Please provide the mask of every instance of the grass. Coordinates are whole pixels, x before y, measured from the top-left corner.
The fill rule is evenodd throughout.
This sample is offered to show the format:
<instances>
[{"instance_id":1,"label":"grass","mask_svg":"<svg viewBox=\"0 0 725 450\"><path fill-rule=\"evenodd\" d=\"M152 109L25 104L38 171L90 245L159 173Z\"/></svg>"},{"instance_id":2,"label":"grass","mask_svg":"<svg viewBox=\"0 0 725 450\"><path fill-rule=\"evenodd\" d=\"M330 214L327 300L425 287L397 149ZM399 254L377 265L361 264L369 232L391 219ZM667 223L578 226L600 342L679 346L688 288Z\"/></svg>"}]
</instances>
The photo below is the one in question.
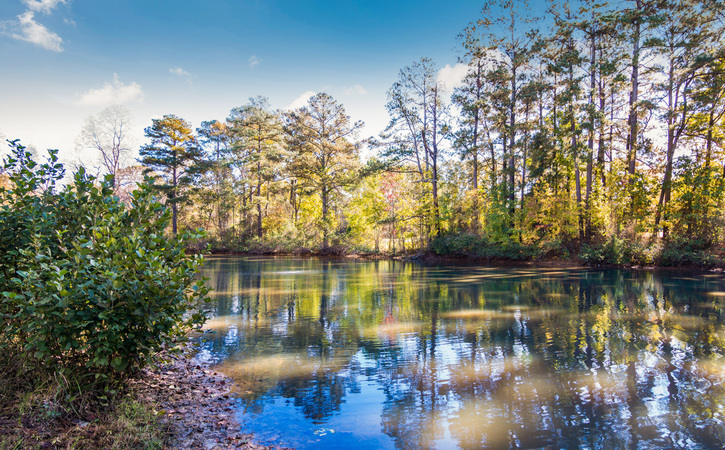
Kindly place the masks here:
<instances>
[{"instance_id":1,"label":"grass","mask_svg":"<svg viewBox=\"0 0 725 450\"><path fill-rule=\"evenodd\" d=\"M88 374L61 374L57 372L50 373L19 356L17 352L9 351L0 355L0 449L162 449L167 443L168 429L158 420L159 416L152 404L138 400L126 388L123 379L101 385L92 383L93 376Z\"/></svg>"},{"instance_id":2,"label":"grass","mask_svg":"<svg viewBox=\"0 0 725 450\"><path fill-rule=\"evenodd\" d=\"M67 449L163 449L166 442L166 434L157 421L155 412L147 405L129 398L124 398L111 407L108 412L92 423L82 422L72 425L64 424L62 418L35 424L31 427L26 427L23 420L19 420L16 427L4 431L6 435L0 437L0 449L44 449L48 448Z\"/></svg>"}]
</instances>

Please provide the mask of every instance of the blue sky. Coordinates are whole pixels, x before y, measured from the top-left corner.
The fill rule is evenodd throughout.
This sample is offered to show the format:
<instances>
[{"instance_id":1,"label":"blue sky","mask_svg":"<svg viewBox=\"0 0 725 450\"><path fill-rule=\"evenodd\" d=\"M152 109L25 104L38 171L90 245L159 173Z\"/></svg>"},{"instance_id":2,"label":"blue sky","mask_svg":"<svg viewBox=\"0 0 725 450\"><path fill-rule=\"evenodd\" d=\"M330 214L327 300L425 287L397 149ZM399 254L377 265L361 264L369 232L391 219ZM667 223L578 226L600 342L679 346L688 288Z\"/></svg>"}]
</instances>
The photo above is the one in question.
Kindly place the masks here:
<instances>
[{"instance_id":1,"label":"blue sky","mask_svg":"<svg viewBox=\"0 0 725 450\"><path fill-rule=\"evenodd\" d=\"M202 120L225 119L231 108L247 103L249 96L267 96L275 109L299 105L309 93L325 91L344 104L352 119L366 121L364 136L377 134L386 124L385 93L396 79L400 69L424 56L433 58L443 70L442 76L452 82L462 70L452 70L459 55L456 35L479 16L481 2L466 0L449 3L428 0L408 1L328 1L260 0L214 1L166 0L2 0L0 10L0 134L43 150L49 147L59 148L66 159L74 159L74 144L86 117L112 104L124 104L132 113L136 146L144 143L143 128L150 125L152 118L174 113L198 127Z\"/></svg>"}]
</instances>

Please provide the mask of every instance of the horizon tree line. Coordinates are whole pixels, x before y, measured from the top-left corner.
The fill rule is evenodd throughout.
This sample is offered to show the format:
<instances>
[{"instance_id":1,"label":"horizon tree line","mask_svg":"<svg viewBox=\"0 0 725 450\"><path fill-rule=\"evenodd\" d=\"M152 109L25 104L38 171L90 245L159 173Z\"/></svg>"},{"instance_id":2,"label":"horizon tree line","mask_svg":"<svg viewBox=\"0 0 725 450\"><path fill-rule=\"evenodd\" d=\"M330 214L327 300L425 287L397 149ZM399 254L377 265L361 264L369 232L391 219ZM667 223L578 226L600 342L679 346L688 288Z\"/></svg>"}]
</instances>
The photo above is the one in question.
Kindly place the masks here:
<instances>
[{"instance_id":1,"label":"horizon tree line","mask_svg":"<svg viewBox=\"0 0 725 450\"><path fill-rule=\"evenodd\" d=\"M725 173L723 150L725 107L725 52L722 48L723 3L716 0L629 0L617 3L549 2L545 17L534 17L527 1L491 0L483 4L481 18L471 22L460 34L460 62L469 68L461 84L449 90L437 77L437 66L427 57L404 67L386 95L390 125L377 137L359 140L362 123L352 123L342 104L323 92L312 97L304 107L293 111L274 111L262 96L232 110L227 119L206 121L196 130L185 120L169 114L145 129L149 142L141 147L139 163L160 177L158 185L185 227L203 226L211 231L219 248L236 246L322 248L339 246L380 249L381 242L401 250L428 248L436 238L454 235L476 235L493 244L513 243L555 249L567 244L599 245L612 238L648 242L688 242L703 249L719 243L722 237L722 207ZM367 162L359 158L363 146L374 150Z\"/></svg>"}]
</instances>

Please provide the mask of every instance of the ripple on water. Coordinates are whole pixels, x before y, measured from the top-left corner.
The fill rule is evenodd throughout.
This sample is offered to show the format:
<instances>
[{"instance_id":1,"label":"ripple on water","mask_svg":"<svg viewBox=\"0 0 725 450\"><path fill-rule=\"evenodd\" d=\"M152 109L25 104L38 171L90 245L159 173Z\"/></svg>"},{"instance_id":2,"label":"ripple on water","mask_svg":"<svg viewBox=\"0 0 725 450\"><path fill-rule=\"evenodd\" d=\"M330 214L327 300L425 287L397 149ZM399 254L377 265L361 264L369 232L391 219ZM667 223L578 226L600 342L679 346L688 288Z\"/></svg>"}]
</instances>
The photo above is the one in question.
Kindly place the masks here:
<instances>
[{"instance_id":1,"label":"ripple on water","mask_svg":"<svg viewBox=\"0 0 725 450\"><path fill-rule=\"evenodd\" d=\"M554 268L430 267L402 262L379 264L364 262L327 264L319 260L298 258L271 260L267 258L227 259L209 266L211 282L218 289L207 328L216 332L201 334L203 358L220 362L218 369L234 378L241 399L240 416L251 431L276 434L279 446L289 442L300 448L456 448L546 447L551 448L708 448L725 434L725 358L725 332L718 302L725 294L725 287L716 278L687 274L681 279L646 271L576 270ZM703 292L692 292L693 280L708 288Z\"/></svg>"}]
</instances>

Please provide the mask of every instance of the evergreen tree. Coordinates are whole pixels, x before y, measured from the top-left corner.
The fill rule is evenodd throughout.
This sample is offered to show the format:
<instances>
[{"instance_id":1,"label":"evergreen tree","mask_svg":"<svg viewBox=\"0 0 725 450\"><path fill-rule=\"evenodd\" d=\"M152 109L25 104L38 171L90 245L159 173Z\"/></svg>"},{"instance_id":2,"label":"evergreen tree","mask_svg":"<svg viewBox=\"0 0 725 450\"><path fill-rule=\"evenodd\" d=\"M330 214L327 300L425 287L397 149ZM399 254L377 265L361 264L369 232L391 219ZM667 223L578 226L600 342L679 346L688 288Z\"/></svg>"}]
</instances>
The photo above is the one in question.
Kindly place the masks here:
<instances>
[{"instance_id":1,"label":"evergreen tree","mask_svg":"<svg viewBox=\"0 0 725 450\"><path fill-rule=\"evenodd\" d=\"M199 165L201 170L199 181L200 194L208 201L208 207L212 207L216 216L216 225L219 233L223 232L230 216L230 212L234 205L232 185L231 160L231 140L230 131L227 123L215 120L202 122L201 127L197 129L199 140L205 151L205 157L203 163Z\"/></svg>"},{"instance_id":2,"label":"evergreen tree","mask_svg":"<svg viewBox=\"0 0 725 450\"><path fill-rule=\"evenodd\" d=\"M140 157L139 162L147 168L145 172L154 174L162 181L155 187L165 195L172 208L172 233L177 234L178 205L186 199L184 188L190 185L199 168L198 164L202 159L202 153L189 123L174 115L166 115L160 119L153 119L153 125L145 129L145 134L151 141L139 150Z\"/></svg>"},{"instance_id":3,"label":"evergreen tree","mask_svg":"<svg viewBox=\"0 0 725 450\"><path fill-rule=\"evenodd\" d=\"M279 176L279 166L282 156L283 132L280 114L271 110L268 99L262 97L250 98L249 104L232 109L228 122L233 139L233 146L236 154L239 159L238 163L246 168L245 172L248 178L250 198L249 207L256 207L256 234L259 238L263 238L263 213L266 201L262 191L265 184L269 192L269 185Z\"/></svg>"},{"instance_id":4,"label":"evergreen tree","mask_svg":"<svg viewBox=\"0 0 725 450\"><path fill-rule=\"evenodd\" d=\"M363 122L352 123L343 106L326 93L319 93L310 98L306 106L290 112L286 115L285 126L288 147L291 153L288 169L291 175L297 179L301 186L319 194L322 208L322 216L323 250L329 249L329 236L332 226L331 208L334 195L342 188L353 184L357 179L359 164L359 147L350 141L363 126Z\"/></svg>"}]
</instances>

